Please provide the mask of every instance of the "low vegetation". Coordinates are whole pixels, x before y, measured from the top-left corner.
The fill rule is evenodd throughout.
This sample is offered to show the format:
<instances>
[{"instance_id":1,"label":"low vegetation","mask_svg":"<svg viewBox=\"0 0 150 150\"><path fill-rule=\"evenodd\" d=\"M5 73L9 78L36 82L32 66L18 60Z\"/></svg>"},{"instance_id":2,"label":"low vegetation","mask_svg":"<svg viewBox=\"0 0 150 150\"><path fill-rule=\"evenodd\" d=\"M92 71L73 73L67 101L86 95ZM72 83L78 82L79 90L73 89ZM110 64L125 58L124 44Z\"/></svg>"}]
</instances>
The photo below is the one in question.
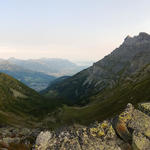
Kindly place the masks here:
<instances>
[{"instance_id":1,"label":"low vegetation","mask_svg":"<svg viewBox=\"0 0 150 150\"><path fill-rule=\"evenodd\" d=\"M120 83L113 88L112 89L108 89L104 91L103 92L89 98L90 103L87 105L83 107L76 106L70 106L64 105L59 111L59 113L57 112L55 117L60 124L68 124L77 123L86 125L94 121L98 120L100 121L105 119L106 118L110 118L120 113L126 106L129 102L131 103L136 107L138 103L143 102L145 102L150 100L150 94L149 96L150 90L150 78L149 65L143 69L136 74L129 77L131 78L127 80L120 81ZM49 126L53 125L51 124L53 123L49 122Z\"/></svg>"}]
</instances>

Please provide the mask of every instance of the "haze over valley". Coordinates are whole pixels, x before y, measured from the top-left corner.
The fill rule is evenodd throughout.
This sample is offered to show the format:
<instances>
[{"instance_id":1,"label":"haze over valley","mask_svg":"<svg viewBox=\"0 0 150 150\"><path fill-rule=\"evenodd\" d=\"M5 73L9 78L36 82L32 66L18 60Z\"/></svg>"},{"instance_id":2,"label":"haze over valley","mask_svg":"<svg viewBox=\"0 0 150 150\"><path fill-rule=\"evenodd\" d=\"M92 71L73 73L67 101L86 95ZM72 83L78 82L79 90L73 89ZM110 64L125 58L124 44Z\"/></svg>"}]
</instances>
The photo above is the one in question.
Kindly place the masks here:
<instances>
[{"instance_id":1,"label":"haze over valley","mask_svg":"<svg viewBox=\"0 0 150 150\"><path fill-rule=\"evenodd\" d=\"M83 64L87 64L87 65L83 66L78 65L68 60L55 58L48 58L34 59L24 60L12 58L8 58L10 59L0 59L0 71L12 76L25 84L30 87L38 91L44 90L50 83L51 82L57 78L64 76L71 76L84 69L88 67L89 64L87 63L89 62L83 62Z\"/></svg>"}]
</instances>

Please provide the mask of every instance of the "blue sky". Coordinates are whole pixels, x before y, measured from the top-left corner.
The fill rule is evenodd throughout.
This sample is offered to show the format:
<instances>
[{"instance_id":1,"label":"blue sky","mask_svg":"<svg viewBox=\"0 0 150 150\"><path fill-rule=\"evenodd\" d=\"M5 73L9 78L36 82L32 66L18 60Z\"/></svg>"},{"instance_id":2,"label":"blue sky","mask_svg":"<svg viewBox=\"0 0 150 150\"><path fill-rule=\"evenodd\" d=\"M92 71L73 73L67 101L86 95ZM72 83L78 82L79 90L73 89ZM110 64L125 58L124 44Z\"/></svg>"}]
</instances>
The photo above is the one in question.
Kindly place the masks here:
<instances>
[{"instance_id":1,"label":"blue sky","mask_svg":"<svg viewBox=\"0 0 150 150\"><path fill-rule=\"evenodd\" d=\"M22 58L36 58L45 57L66 58L72 60L91 60L95 61L100 59L117 47L121 44L127 35L136 35L140 32L145 32L150 33L150 1L146 0L0 0L0 57L3 58L13 57Z\"/></svg>"}]
</instances>

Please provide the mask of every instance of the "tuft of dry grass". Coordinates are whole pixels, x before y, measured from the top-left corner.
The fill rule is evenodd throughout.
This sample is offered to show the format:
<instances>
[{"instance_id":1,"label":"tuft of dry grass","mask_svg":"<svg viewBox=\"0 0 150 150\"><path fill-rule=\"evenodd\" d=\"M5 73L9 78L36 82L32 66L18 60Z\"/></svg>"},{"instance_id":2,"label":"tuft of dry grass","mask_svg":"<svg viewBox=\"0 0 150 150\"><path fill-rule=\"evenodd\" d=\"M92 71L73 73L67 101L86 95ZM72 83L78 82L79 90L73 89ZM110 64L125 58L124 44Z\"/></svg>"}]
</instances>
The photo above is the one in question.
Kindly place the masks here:
<instances>
[{"instance_id":1,"label":"tuft of dry grass","mask_svg":"<svg viewBox=\"0 0 150 150\"><path fill-rule=\"evenodd\" d=\"M21 143L17 144L11 143L9 147L8 146L8 150L31 150L32 149L32 145L26 145Z\"/></svg>"},{"instance_id":2,"label":"tuft of dry grass","mask_svg":"<svg viewBox=\"0 0 150 150\"><path fill-rule=\"evenodd\" d=\"M10 143L9 146L4 143L0 143L0 149L3 148L7 148L9 150L31 150L32 149L32 145L30 144L27 145L22 143L17 143L19 144L14 143Z\"/></svg>"}]
</instances>

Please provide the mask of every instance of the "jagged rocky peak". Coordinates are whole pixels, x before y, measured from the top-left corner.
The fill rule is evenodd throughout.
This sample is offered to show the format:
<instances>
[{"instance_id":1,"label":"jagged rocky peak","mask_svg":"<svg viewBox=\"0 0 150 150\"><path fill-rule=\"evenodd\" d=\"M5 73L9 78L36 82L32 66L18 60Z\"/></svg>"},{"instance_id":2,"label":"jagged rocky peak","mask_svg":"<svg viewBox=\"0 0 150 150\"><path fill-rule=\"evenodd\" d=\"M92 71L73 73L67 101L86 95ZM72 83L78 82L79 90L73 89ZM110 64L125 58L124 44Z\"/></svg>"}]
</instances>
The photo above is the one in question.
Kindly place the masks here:
<instances>
[{"instance_id":1,"label":"jagged rocky peak","mask_svg":"<svg viewBox=\"0 0 150 150\"><path fill-rule=\"evenodd\" d=\"M138 38L140 40L146 40L150 41L150 34L144 32L140 32Z\"/></svg>"},{"instance_id":2,"label":"jagged rocky peak","mask_svg":"<svg viewBox=\"0 0 150 150\"><path fill-rule=\"evenodd\" d=\"M128 45L138 44L150 42L150 35L144 32L140 32L139 35L132 37L128 35L125 39L123 44Z\"/></svg>"}]
</instances>

